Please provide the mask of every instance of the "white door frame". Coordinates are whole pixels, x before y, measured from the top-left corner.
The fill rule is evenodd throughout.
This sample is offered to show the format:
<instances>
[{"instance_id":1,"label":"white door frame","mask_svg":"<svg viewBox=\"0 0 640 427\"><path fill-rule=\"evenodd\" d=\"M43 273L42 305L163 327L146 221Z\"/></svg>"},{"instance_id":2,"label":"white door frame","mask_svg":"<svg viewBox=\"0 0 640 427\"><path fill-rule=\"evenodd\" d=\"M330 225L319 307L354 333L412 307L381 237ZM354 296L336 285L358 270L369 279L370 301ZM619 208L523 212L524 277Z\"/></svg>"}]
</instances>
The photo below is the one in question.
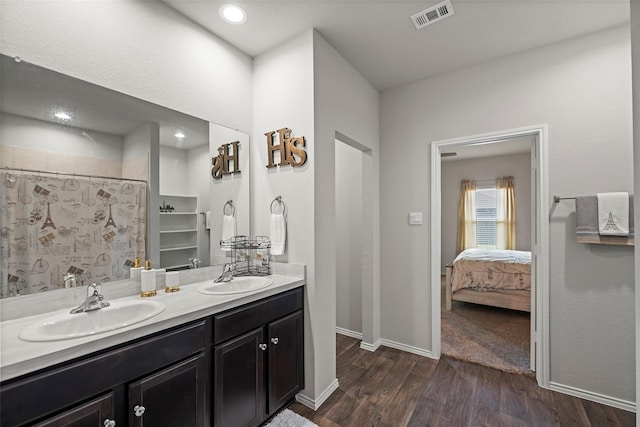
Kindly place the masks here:
<instances>
[{"instance_id":1,"label":"white door frame","mask_svg":"<svg viewBox=\"0 0 640 427\"><path fill-rule=\"evenodd\" d=\"M548 133L547 124L534 126L431 142L431 249L431 297L432 353L433 357L440 358L441 352L441 154L443 148L450 149L456 147L497 142L522 137L533 136L535 140L532 147L532 179L532 184L535 188L535 198L537 202L532 215L535 225L531 243L533 275L535 279L535 290L532 298L535 302L532 312L535 326L535 352L536 378L539 385L548 388L549 384L549 225L548 217L549 207L548 176Z\"/></svg>"}]
</instances>

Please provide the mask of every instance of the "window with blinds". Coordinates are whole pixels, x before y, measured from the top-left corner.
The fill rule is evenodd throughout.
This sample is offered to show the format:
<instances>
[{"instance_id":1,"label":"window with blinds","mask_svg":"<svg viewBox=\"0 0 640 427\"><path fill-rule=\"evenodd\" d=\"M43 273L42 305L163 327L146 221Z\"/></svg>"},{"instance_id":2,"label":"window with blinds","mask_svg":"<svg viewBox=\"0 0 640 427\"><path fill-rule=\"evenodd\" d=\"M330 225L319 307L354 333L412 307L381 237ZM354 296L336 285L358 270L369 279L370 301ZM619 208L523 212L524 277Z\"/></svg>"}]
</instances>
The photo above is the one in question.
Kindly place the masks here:
<instances>
[{"instance_id":1,"label":"window with blinds","mask_svg":"<svg viewBox=\"0 0 640 427\"><path fill-rule=\"evenodd\" d=\"M476 247L486 249L497 249L497 235L496 231L497 215L497 191L495 186L487 187L477 188L475 192L476 230Z\"/></svg>"}]
</instances>

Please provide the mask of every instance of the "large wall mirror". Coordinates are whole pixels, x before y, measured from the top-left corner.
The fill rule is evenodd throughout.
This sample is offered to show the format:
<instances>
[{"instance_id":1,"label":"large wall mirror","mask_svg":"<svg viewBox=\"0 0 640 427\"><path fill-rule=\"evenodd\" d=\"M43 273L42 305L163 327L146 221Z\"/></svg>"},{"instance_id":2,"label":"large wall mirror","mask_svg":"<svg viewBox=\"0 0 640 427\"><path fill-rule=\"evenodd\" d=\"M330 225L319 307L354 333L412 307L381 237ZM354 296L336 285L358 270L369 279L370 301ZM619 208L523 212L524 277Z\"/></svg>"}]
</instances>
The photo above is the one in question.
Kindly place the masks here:
<instances>
[{"instance_id":1,"label":"large wall mirror","mask_svg":"<svg viewBox=\"0 0 640 427\"><path fill-rule=\"evenodd\" d=\"M223 235L222 225L232 217L235 234L250 235L250 140L247 134L157 105L0 54L0 269L2 273L0 298L64 288L64 275L74 274L78 285L127 279L135 258L151 259L154 267L172 269L203 267L225 262L227 255L218 245ZM240 171L212 179L212 158L218 156L220 146L236 142L237 152L231 152L230 169Z\"/></svg>"}]
</instances>

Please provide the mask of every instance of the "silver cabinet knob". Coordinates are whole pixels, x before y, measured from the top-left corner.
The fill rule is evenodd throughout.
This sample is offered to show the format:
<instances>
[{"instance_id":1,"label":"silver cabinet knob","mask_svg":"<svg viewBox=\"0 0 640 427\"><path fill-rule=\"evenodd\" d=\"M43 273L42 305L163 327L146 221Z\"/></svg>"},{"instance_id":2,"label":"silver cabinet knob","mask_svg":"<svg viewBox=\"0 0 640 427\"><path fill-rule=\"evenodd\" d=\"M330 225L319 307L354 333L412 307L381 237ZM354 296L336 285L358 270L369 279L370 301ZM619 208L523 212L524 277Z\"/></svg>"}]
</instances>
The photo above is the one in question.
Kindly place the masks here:
<instances>
[{"instance_id":1,"label":"silver cabinet knob","mask_svg":"<svg viewBox=\"0 0 640 427\"><path fill-rule=\"evenodd\" d=\"M140 417L144 414L145 410L145 407L141 405L136 405L134 408L134 413L136 417Z\"/></svg>"},{"instance_id":2,"label":"silver cabinet knob","mask_svg":"<svg viewBox=\"0 0 640 427\"><path fill-rule=\"evenodd\" d=\"M263 351L267 350L267 344L262 343L260 344L259 345L259 349Z\"/></svg>"},{"instance_id":3,"label":"silver cabinet knob","mask_svg":"<svg viewBox=\"0 0 640 427\"><path fill-rule=\"evenodd\" d=\"M114 427L116 426L116 422L114 420L106 419L105 419L103 424L104 426L105 427Z\"/></svg>"},{"instance_id":4,"label":"silver cabinet knob","mask_svg":"<svg viewBox=\"0 0 640 427\"><path fill-rule=\"evenodd\" d=\"M280 340L276 337L272 337L274 338L271 338L271 342L275 345L277 345L279 341Z\"/></svg>"}]
</instances>

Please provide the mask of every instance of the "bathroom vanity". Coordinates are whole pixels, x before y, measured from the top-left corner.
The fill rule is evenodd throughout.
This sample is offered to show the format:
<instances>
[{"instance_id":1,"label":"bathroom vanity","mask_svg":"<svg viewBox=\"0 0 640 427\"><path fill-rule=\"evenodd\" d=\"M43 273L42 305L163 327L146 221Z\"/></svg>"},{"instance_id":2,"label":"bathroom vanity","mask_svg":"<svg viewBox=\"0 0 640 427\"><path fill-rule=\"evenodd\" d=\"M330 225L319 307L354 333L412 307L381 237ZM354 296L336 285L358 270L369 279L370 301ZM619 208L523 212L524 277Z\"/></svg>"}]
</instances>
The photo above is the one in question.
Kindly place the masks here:
<instances>
[{"instance_id":1,"label":"bathroom vanity","mask_svg":"<svg viewBox=\"0 0 640 427\"><path fill-rule=\"evenodd\" d=\"M120 330L90 337L51 342L20 342L14 335L30 320L3 322L3 351L12 342L25 360L18 360L16 354L8 354L10 361L3 361L3 381L0 388L1 421L3 426L164 426L259 426L291 401L304 386L303 279L272 275L275 284L250 295L209 296L197 292L198 284L188 285L177 295L161 295L168 309L155 318ZM68 357L74 353L82 356Z\"/></svg>"}]
</instances>

